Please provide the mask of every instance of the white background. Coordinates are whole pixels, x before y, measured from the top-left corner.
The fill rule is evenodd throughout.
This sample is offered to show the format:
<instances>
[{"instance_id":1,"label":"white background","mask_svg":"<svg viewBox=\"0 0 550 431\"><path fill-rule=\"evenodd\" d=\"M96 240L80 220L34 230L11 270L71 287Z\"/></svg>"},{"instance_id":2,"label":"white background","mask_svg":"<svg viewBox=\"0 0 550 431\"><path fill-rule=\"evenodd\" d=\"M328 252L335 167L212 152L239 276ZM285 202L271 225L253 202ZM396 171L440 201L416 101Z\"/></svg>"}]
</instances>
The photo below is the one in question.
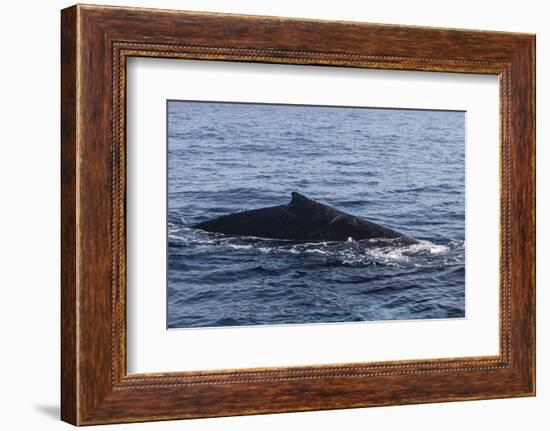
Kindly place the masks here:
<instances>
[{"instance_id":1,"label":"white background","mask_svg":"<svg viewBox=\"0 0 550 431\"><path fill-rule=\"evenodd\" d=\"M498 354L499 316L499 225L499 82L496 76L467 74L369 70L360 69L196 61L167 59L135 58L128 62L127 170L128 174L127 225L128 373L360 362L471 356L494 356ZM166 330L166 99L216 100L273 103L330 104L338 106L364 106L466 110L466 318L383 322L361 322L318 325L264 325L253 327Z\"/></svg>"},{"instance_id":2,"label":"white background","mask_svg":"<svg viewBox=\"0 0 550 431\"><path fill-rule=\"evenodd\" d=\"M0 399L2 407L0 426L8 430L28 429L53 430L71 428L57 420L59 404L59 45L59 9L71 3L54 0L50 1L4 2L1 15L2 55L0 87L1 121L0 134L0 178L2 202L0 225L0 285L1 289L0 314L2 333ZM550 39L549 14L543 1L462 1L458 2L410 1L362 2L348 0L319 2L291 0L238 1L230 0L165 1L141 0L110 2L106 0L101 3L183 9L348 20L447 27L537 32L538 202L538 306L538 397L533 398L317 412L99 427L95 429L198 430L274 430L289 428L326 430L345 429L469 430L484 427L501 430L546 429L550 421L549 320L550 299L544 288L549 283L549 273L544 264L550 257L550 232L543 220L550 218L550 195L547 191L550 175L550 152L546 144L550 130L546 119L550 118L549 65Z\"/></svg>"}]
</instances>

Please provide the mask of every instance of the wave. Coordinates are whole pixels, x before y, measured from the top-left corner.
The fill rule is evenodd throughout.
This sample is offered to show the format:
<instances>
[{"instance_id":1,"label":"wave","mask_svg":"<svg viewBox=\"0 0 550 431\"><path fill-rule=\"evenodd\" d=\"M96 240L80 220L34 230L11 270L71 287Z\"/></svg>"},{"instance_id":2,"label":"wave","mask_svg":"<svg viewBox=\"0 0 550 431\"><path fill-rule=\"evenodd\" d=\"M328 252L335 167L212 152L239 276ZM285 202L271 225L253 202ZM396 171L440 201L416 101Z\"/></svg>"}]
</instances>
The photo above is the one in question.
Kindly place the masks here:
<instances>
[{"instance_id":1,"label":"wave","mask_svg":"<svg viewBox=\"0 0 550 431\"><path fill-rule=\"evenodd\" d=\"M351 240L344 242L329 241L321 242L308 242L289 240L278 240L253 237L232 237L221 234L211 233L170 223L168 235L170 248L187 248L188 252L202 255L210 253L225 253L251 255L268 255L284 257L291 259L300 258L307 262L321 259L323 265L365 266L372 265L380 265L406 267L440 267L464 263L464 240L448 240L437 243L421 239L417 244L405 244L399 239L373 239L357 241Z\"/></svg>"}]
</instances>

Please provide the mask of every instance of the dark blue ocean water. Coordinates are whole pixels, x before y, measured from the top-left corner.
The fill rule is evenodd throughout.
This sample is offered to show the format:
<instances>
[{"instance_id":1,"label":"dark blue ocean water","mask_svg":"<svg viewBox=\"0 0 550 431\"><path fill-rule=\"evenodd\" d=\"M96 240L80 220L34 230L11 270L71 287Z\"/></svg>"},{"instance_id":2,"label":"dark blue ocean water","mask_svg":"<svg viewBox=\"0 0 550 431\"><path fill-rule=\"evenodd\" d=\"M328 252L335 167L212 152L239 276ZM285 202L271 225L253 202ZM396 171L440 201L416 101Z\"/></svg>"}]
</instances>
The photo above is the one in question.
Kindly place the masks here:
<instances>
[{"instance_id":1,"label":"dark blue ocean water","mask_svg":"<svg viewBox=\"0 0 550 431\"><path fill-rule=\"evenodd\" d=\"M464 143L464 112L455 112L188 102L169 101L168 108L168 322L169 328L443 318L460 318L465 316L464 262L465 178ZM386 244L373 247L360 242L306 243L247 238L231 238L190 228L198 222L237 211L289 203L291 191L298 191L314 199L388 227L420 240L420 244L405 246Z\"/></svg>"}]
</instances>

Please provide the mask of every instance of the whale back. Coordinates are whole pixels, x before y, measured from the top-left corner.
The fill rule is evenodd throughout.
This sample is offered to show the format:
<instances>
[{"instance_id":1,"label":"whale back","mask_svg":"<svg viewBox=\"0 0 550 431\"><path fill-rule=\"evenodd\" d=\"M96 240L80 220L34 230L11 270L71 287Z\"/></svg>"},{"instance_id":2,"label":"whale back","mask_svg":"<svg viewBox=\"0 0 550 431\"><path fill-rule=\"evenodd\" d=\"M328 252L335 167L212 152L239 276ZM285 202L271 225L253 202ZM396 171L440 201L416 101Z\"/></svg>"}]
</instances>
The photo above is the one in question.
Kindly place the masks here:
<instances>
[{"instance_id":1,"label":"whale back","mask_svg":"<svg viewBox=\"0 0 550 431\"><path fill-rule=\"evenodd\" d=\"M397 232L360 217L355 216L322 203L309 198L294 191L289 205L295 207L295 211L305 219L309 228L307 234L311 238L324 239L334 241L344 241L349 239L358 240L378 238L399 238L405 236Z\"/></svg>"},{"instance_id":2,"label":"whale back","mask_svg":"<svg viewBox=\"0 0 550 431\"><path fill-rule=\"evenodd\" d=\"M315 241L345 241L349 239L358 240L378 238L403 238L409 240L406 236L360 217L355 216L309 198L297 192L293 192L290 204L243 211L219 217L199 224L194 227L207 231L236 236L250 236L264 238Z\"/></svg>"}]
</instances>

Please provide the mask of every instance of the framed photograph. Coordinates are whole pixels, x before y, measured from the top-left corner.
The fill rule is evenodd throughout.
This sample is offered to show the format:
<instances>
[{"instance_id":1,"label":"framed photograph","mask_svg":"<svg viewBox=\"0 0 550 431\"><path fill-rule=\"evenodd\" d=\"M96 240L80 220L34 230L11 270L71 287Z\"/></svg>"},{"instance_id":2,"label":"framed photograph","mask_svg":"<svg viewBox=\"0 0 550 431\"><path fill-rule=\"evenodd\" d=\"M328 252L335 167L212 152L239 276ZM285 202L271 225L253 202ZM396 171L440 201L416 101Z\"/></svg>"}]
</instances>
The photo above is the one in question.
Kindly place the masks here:
<instances>
[{"instance_id":1,"label":"framed photograph","mask_svg":"<svg viewBox=\"0 0 550 431\"><path fill-rule=\"evenodd\" d=\"M81 5L62 10L62 185L62 420L83 425L528 396L535 395L535 35L524 34Z\"/></svg>"}]
</instances>

